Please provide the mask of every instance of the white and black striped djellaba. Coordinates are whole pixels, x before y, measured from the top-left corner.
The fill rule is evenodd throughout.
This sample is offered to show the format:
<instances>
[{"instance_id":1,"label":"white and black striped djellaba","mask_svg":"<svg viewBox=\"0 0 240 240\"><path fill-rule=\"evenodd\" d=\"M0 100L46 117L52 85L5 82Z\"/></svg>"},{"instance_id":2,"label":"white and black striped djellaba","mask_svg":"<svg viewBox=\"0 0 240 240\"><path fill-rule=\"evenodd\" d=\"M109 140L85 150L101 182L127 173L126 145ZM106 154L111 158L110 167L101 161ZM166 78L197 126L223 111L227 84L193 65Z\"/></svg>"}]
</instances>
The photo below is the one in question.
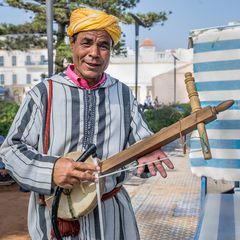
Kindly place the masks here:
<instances>
[{"instance_id":1,"label":"white and black striped djellaba","mask_svg":"<svg viewBox=\"0 0 240 240\"><path fill-rule=\"evenodd\" d=\"M129 88L124 84L108 75L106 81L95 90L88 90L78 87L67 77L65 73L52 76L53 86L52 106L50 122L49 147L47 155L43 155L43 146L46 112L48 101L48 81L45 80L32 88L27 94L17 114L6 139L1 148L1 156L9 172L21 186L31 191L28 213L28 226L30 235L33 240L50 240L51 223L49 210L45 207L38 204L38 194L51 195L54 191L52 180L52 172L55 161L66 153L78 150L83 150L90 142L97 146L97 158L104 160L138 141L152 134L147 125L143 119L137 103ZM140 239L138 230L130 199L123 186L118 194L102 203L105 240L136 240ZM100 233L98 213L97 207L89 214L80 219L80 233L78 237L65 239L72 239L91 240L100 239ZM123 172L106 178L105 193L110 191L127 179L128 172Z\"/></svg>"}]
</instances>

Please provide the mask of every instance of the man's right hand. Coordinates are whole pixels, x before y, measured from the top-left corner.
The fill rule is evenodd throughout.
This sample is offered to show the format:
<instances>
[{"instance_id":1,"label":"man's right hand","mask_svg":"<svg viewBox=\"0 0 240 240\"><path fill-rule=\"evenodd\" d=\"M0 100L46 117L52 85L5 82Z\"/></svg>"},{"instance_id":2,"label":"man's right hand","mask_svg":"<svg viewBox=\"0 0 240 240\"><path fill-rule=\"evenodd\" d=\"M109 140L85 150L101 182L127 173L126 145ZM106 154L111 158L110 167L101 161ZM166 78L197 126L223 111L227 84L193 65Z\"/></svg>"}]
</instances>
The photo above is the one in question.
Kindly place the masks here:
<instances>
[{"instance_id":1,"label":"man's right hand","mask_svg":"<svg viewBox=\"0 0 240 240\"><path fill-rule=\"evenodd\" d=\"M96 175L95 177L93 173L100 170L99 166L96 166L96 165L92 163L82 162L76 162L73 160L69 158L62 157L57 160L54 166L53 173L53 180L54 184L61 187L65 189L72 189L73 185L77 184L81 181L86 181L96 182L97 180Z\"/></svg>"}]
</instances>

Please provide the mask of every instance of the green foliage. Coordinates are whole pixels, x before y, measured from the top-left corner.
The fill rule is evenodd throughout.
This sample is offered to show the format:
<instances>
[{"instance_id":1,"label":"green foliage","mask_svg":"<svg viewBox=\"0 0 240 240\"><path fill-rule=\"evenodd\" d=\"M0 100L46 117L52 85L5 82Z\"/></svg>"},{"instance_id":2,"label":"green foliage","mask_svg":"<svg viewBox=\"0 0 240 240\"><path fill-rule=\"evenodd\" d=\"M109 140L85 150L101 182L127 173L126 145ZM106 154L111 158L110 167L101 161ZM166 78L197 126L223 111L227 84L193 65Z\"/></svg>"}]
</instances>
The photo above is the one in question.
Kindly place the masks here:
<instances>
[{"instance_id":1,"label":"green foliage","mask_svg":"<svg viewBox=\"0 0 240 240\"><path fill-rule=\"evenodd\" d=\"M61 42L60 44L59 42L58 49L58 54L56 55L55 62L56 67L60 72L62 69L62 59L66 59L67 62L70 63L72 62L72 55L71 51L70 46L65 43L66 42Z\"/></svg>"},{"instance_id":2,"label":"green foliage","mask_svg":"<svg viewBox=\"0 0 240 240\"><path fill-rule=\"evenodd\" d=\"M182 103L180 104L175 104L171 105L172 107L176 109L182 113L182 117L185 117L191 114L192 108L191 110L191 105L188 103Z\"/></svg>"},{"instance_id":3,"label":"green foliage","mask_svg":"<svg viewBox=\"0 0 240 240\"><path fill-rule=\"evenodd\" d=\"M114 48L113 51L113 55L122 55L126 57L127 55L127 51L125 45L125 35L126 34L122 33L122 37L120 41L118 43Z\"/></svg>"},{"instance_id":4,"label":"green foliage","mask_svg":"<svg viewBox=\"0 0 240 240\"><path fill-rule=\"evenodd\" d=\"M171 125L183 118L187 116L191 113L191 109L190 104L176 104L167 106L166 105L159 109L150 109L144 112L144 116L150 127L154 132L157 132L163 128Z\"/></svg>"},{"instance_id":5,"label":"green foliage","mask_svg":"<svg viewBox=\"0 0 240 240\"><path fill-rule=\"evenodd\" d=\"M0 135L5 136L6 136L9 130L15 116L17 112L19 107L15 102L9 101L0 101Z\"/></svg>"},{"instance_id":6,"label":"green foliage","mask_svg":"<svg viewBox=\"0 0 240 240\"><path fill-rule=\"evenodd\" d=\"M73 1L65 0L53 0L53 12L54 26L58 26L54 33L56 41L53 43L56 50L55 68L56 72L62 71L64 68L64 60L69 60L69 49L63 45L66 34L66 28L72 11L77 8L86 6L101 10L119 17L120 21L126 24L133 24L134 22L133 18L129 15L129 10L133 9L141 0L71 0ZM5 36L5 39L1 38L0 43L0 49L13 50L13 49L26 50L30 48L47 48L46 33L46 0L33 0L29 1L21 0L3 0L2 6L8 6L24 10L33 13L32 20L29 22L19 25L8 24L4 23L0 24L0 35ZM167 16L172 13L160 12L157 13L152 12L144 14L139 13L135 13L149 28L156 22L163 24L167 20ZM116 47L113 52L115 54L125 54L126 50L123 38L120 43Z\"/></svg>"},{"instance_id":7,"label":"green foliage","mask_svg":"<svg viewBox=\"0 0 240 240\"><path fill-rule=\"evenodd\" d=\"M36 35L20 35L14 36L10 35L12 36L7 36L4 41L0 42L0 45L1 49L8 50L16 50L27 51L27 50L36 48L36 46L41 49L46 48L47 48L47 43L46 39L41 38L37 38Z\"/></svg>"}]
</instances>

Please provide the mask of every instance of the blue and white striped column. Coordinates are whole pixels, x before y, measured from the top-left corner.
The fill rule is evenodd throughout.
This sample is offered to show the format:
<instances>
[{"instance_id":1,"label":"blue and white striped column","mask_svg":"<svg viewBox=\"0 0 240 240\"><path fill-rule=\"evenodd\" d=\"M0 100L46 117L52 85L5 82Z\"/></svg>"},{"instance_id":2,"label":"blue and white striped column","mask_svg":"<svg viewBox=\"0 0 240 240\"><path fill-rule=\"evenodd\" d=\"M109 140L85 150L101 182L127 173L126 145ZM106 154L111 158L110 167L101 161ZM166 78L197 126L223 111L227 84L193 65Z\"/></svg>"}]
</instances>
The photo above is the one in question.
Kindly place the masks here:
<instances>
[{"instance_id":1,"label":"blue and white striped column","mask_svg":"<svg viewBox=\"0 0 240 240\"><path fill-rule=\"evenodd\" d=\"M194 174L198 176L204 176L211 177L218 180L222 179L230 181L240 181L240 25L234 25L232 26L227 26L207 29L193 30L190 37L192 38L194 55L193 62L194 76L202 107L218 105L220 102L231 99L235 100L235 104L230 109L218 114L218 119L206 125L212 156L212 160L204 160L203 156L200 149L200 144L197 131L193 132L190 142L190 159L191 169Z\"/></svg>"}]
</instances>

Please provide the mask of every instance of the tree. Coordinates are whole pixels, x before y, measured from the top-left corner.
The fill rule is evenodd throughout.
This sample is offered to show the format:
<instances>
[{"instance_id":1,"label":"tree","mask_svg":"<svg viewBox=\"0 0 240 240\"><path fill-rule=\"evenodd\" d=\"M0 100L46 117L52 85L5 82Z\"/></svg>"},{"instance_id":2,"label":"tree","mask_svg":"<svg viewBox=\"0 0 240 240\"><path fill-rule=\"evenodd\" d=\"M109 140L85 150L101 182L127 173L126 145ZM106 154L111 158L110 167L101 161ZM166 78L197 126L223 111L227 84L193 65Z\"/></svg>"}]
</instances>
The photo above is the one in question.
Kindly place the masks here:
<instances>
[{"instance_id":1,"label":"tree","mask_svg":"<svg viewBox=\"0 0 240 240\"><path fill-rule=\"evenodd\" d=\"M158 109L151 109L144 111L144 116L149 125L153 132L157 132L161 130L161 129L169 126L173 124L181 119L190 115L191 111L191 105L188 103L181 103L183 104L179 104L165 105Z\"/></svg>"},{"instance_id":2,"label":"tree","mask_svg":"<svg viewBox=\"0 0 240 240\"><path fill-rule=\"evenodd\" d=\"M6 136L9 130L15 116L19 107L15 102L11 101L0 101L0 135L5 136Z\"/></svg>"},{"instance_id":3,"label":"tree","mask_svg":"<svg viewBox=\"0 0 240 240\"><path fill-rule=\"evenodd\" d=\"M71 63L71 55L69 47L65 41L66 29L71 11L81 6L87 6L96 8L105 11L118 17L123 23L128 24L134 23L132 17L128 14L128 10L136 7L140 0L61 0L53 0L53 17L56 28L54 28L54 47L56 51L55 62L55 71L58 72L63 70L64 59ZM47 48L46 29L46 0L3 0L2 6L9 6L14 8L23 9L24 11L33 13L32 21L30 22L18 25L4 23L0 24L0 36L6 36L0 39L0 49L12 50L16 49L24 51L33 48ZM165 13L167 12L150 12L146 14L135 14L150 28L154 23L159 22L162 24L167 20L167 16L172 12ZM125 50L121 50L124 44L124 40L118 44L115 52L118 54Z\"/></svg>"}]
</instances>

